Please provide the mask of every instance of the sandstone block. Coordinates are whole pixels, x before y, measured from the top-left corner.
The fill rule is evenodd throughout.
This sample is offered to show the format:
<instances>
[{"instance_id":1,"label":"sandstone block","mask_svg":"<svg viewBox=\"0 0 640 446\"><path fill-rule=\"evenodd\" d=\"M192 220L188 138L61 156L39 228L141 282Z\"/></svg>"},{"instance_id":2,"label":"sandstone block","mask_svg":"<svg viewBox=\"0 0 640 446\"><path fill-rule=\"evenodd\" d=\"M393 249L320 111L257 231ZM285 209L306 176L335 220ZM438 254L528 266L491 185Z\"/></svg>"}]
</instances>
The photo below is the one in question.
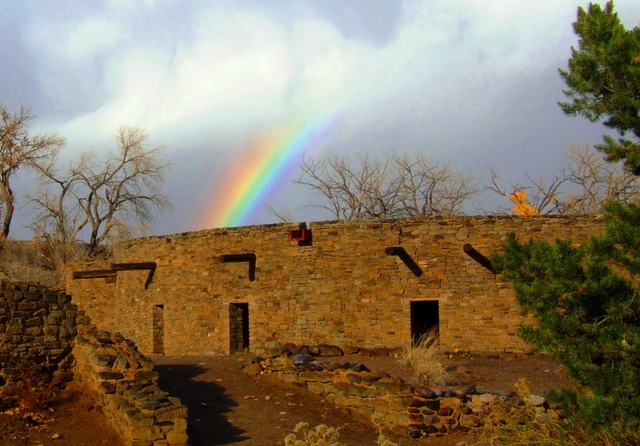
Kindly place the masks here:
<instances>
[{"instance_id":1,"label":"sandstone block","mask_svg":"<svg viewBox=\"0 0 640 446\"><path fill-rule=\"evenodd\" d=\"M182 405L183 406L174 406L157 409L155 412L156 420L158 422L175 420L181 418L186 418L187 414L187 407Z\"/></svg>"},{"instance_id":2,"label":"sandstone block","mask_svg":"<svg viewBox=\"0 0 640 446\"><path fill-rule=\"evenodd\" d=\"M151 426L149 427L133 427L129 433L129 437L134 441L138 440L151 442L155 440L162 439L165 437L161 432L159 426Z\"/></svg>"},{"instance_id":3,"label":"sandstone block","mask_svg":"<svg viewBox=\"0 0 640 446\"><path fill-rule=\"evenodd\" d=\"M386 393L390 395L410 395L412 390L410 385L403 382L395 381L386 385Z\"/></svg>"},{"instance_id":4,"label":"sandstone block","mask_svg":"<svg viewBox=\"0 0 640 446\"><path fill-rule=\"evenodd\" d=\"M315 382L308 382L307 385L307 390L308 390L313 393L323 396L325 393L325 389L323 384Z\"/></svg>"},{"instance_id":5,"label":"sandstone block","mask_svg":"<svg viewBox=\"0 0 640 446\"><path fill-rule=\"evenodd\" d=\"M175 445L177 446L183 444L187 444L188 440L188 435L185 433L171 432L166 435L166 439L169 444L171 445Z\"/></svg>"},{"instance_id":6,"label":"sandstone block","mask_svg":"<svg viewBox=\"0 0 640 446\"><path fill-rule=\"evenodd\" d=\"M459 409L462 403L461 399L456 397L445 397L440 399L440 405L443 406L450 407L454 409Z\"/></svg>"},{"instance_id":7,"label":"sandstone block","mask_svg":"<svg viewBox=\"0 0 640 446\"><path fill-rule=\"evenodd\" d=\"M243 367L242 369L244 373L250 376L256 376L260 374L263 370L260 364L258 363L252 363Z\"/></svg>"},{"instance_id":8,"label":"sandstone block","mask_svg":"<svg viewBox=\"0 0 640 446\"><path fill-rule=\"evenodd\" d=\"M115 372L106 371L97 373L97 378L104 380L119 380L124 378L123 374L119 372Z\"/></svg>"},{"instance_id":9,"label":"sandstone block","mask_svg":"<svg viewBox=\"0 0 640 446\"><path fill-rule=\"evenodd\" d=\"M480 419L476 416L472 415L462 415L460 418L460 424L462 427L469 428L473 428L478 427L482 424Z\"/></svg>"}]
</instances>

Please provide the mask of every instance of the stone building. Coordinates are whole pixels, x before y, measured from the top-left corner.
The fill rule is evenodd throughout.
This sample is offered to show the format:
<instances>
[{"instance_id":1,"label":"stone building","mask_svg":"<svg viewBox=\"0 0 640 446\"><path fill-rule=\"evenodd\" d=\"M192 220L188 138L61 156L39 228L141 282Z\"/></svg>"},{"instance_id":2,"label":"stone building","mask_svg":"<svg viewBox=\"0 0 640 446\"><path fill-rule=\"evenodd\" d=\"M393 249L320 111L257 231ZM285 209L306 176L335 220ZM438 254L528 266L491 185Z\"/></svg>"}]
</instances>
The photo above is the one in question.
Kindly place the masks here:
<instances>
[{"instance_id":1,"label":"stone building","mask_svg":"<svg viewBox=\"0 0 640 446\"><path fill-rule=\"evenodd\" d=\"M175 355L212 355L246 349L257 353L279 343L352 345L366 348L403 346L433 326L439 326L441 346L479 351L524 351L528 348L515 332L522 321L513 292L493 272L487 258L512 231L522 238L570 238L579 244L603 229L600 216L556 217L462 216L449 218L412 219L389 221L338 221L303 224L280 224L216 229L136 239L118 246L113 263L89 263L72 265L66 290L98 326L135 340L142 352Z\"/></svg>"}]
</instances>

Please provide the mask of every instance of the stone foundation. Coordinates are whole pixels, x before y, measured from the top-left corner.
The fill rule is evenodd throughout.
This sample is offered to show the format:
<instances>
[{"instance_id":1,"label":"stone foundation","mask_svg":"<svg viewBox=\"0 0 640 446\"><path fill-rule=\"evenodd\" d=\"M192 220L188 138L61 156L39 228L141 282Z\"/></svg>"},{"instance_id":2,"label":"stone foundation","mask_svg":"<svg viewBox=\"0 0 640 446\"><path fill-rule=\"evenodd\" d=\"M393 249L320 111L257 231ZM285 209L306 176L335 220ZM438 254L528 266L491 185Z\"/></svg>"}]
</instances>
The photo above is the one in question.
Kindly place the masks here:
<instances>
[{"instance_id":1,"label":"stone foundation","mask_svg":"<svg viewBox=\"0 0 640 446\"><path fill-rule=\"evenodd\" d=\"M373 374L362 364L325 361L319 362L303 354L292 357L257 358L252 364L245 367L246 372L252 375L260 373L273 373L284 381L297 384L354 414L368 417L377 414L391 431L414 438L445 435L452 432L465 432L496 420L491 417L493 405L499 402L511 410L534 410L544 414L547 410L545 398L531 394L526 402L514 393L458 393L452 390L437 386L432 387L408 384L401 379L395 379L386 374Z\"/></svg>"}]
</instances>

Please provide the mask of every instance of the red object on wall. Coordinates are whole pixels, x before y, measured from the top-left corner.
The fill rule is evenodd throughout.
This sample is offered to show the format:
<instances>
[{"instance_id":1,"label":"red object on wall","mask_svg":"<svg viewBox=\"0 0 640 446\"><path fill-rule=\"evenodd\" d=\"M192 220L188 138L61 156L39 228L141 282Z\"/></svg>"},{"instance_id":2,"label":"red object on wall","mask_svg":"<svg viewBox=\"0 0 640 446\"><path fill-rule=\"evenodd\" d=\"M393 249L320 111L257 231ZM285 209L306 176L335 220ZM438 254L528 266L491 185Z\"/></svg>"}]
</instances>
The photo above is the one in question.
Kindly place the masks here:
<instances>
[{"instance_id":1,"label":"red object on wall","mask_svg":"<svg viewBox=\"0 0 640 446\"><path fill-rule=\"evenodd\" d=\"M289 233L289 240L292 241L304 242L312 240L311 239L311 230L307 229L300 229L296 230L290 230Z\"/></svg>"}]
</instances>

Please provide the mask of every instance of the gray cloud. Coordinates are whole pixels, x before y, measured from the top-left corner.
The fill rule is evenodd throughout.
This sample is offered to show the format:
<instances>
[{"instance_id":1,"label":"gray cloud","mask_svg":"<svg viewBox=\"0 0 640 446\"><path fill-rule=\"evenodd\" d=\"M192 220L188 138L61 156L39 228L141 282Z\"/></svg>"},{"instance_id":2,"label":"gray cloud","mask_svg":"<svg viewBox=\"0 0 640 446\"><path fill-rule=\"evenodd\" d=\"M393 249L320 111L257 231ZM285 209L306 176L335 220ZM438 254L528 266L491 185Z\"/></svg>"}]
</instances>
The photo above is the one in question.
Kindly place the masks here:
<instances>
[{"instance_id":1,"label":"gray cloud","mask_svg":"<svg viewBox=\"0 0 640 446\"><path fill-rule=\"evenodd\" d=\"M421 151L452 160L461 167L473 167L479 176L486 165L495 165L507 175L542 174L557 165L571 141L600 142L602 127L564 116L555 103L563 98L557 68L565 65L575 40L571 27L579 0L542 0L537 2L490 0L445 1L321 0L186 2L167 0L144 1L108 0L92 2L5 2L0 5L0 14L13 19L0 22L0 54L5 68L0 75L0 101L12 104L27 100L39 115L34 131L57 130L69 139L68 158L87 148L102 151L111 146L116 126L123 124L141 125L150 133L153 144L165 144L176 166L166 183L176 211L158 221L158 232L182 231L190 225L215 194L225 193L224 185L216 184L217 175L256 135L274 128L307 124L326 116L337 116L340 123L319 147L318 152L352 152ZM619 1L615 5L625 21L632 25L640 15L640 7L633 0ZM301 208L306 200L291 186L277 194L289 208ZM323 218L307 211L295 211L298 219ZM273 219L264 212L260 221Z\"/></svg>"}]
</instances>

